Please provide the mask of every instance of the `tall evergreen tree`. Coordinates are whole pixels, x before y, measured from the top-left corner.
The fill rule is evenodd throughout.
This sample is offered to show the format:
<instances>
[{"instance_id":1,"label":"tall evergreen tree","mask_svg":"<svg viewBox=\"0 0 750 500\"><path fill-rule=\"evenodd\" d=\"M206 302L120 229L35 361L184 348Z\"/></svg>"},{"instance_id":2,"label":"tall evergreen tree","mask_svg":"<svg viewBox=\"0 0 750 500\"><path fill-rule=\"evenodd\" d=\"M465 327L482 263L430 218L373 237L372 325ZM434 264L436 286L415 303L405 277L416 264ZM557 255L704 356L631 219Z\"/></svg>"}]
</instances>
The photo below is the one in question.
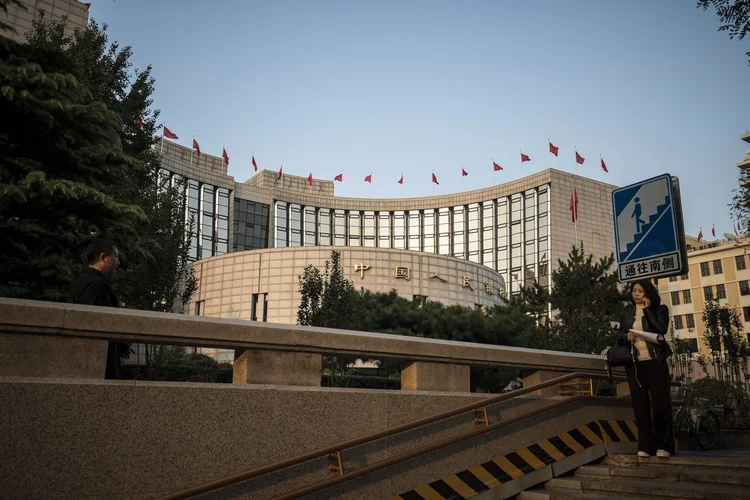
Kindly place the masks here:
<instances>
[{"instance_id":1,"label":"tall evergreen tree","mask_svg":"<svg viewBox=\"0 0 750 500\"><path fill-rule=\"evenodd\" d=\"M40 48L60 48L72 62L72 71L78 81L120 118L119 138L125 152L133 158L139 168L130 171L127 180L109 193L116 201L131 201L139 206L145 215L145 219L138 228L138 239L118 238L122 253L122 267L115 279L119 298L126 307L165 312L182 309L197 288L197 283L188 259L190 238L195 222L189 220L186 237L184 181L171 182L159 176L159 156L153 145L159 111L151 108L154 83L150 65L144 71L132 70L132 48L108 40L106 24L100 26L92 19L86 29L77 29L70 35L66 34L65 20L47 22L42 14L27 37L30 44Z\"/></svg>"},{"instance_id":2,"label":"tall evergreen tree","mask_svg":"<svg viewBox=\"0 0 750 500\"><path fill-rule=\"evenodd\" d=\"M138 224L146 218L141 207L117 199L113 194L127 187L128 179L140 174L138 162L123 151L119 132L122 125L118 116L94 98L73 74L74 66L59 50L17 44L0 36L0 189L0 281L0 295L52 300L62 300L71 282L81 268L81 248L92 235L105 234L136 240Z\"/></svg>"},{"instance_id":3,"label":"tall evergreen tree","mask_svg":"<svg viewBox=\"0 0 750 500\"><path fill-rule=\"evenodd\" d=\"M551 294L551 306L558 312L552 324L552 347L563 351L598 354L607 346L613 343L618 332L612 323L619 321L619 314L622 309L624 294L619 288L616 274L611 268L614 262L614 255L595 260L592 254L586 254L583 245L579 246L574 245L566 261L559 260L559 268L553 272L552 277L555 285Z\"/></svg>"}]
</instances>

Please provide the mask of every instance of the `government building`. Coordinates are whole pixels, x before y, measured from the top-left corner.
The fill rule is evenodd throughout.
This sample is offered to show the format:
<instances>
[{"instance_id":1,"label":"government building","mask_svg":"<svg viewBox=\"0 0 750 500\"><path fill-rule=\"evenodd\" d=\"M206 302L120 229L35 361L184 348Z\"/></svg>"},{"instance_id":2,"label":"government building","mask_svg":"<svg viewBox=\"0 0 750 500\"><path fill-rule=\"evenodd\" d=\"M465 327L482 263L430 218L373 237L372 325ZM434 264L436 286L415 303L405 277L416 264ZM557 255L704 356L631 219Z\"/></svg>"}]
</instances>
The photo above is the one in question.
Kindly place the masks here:
<instances>
[{"instance_id":1,"label":"government building","mask_svg":"<svg viewBox=\"0 0 750 500\"><path fill-rule=\"evenodd\" d=\"M189 314L294 324L299 303L298 278L308 264L322 269L334 250L339 251L345 276L357 287L380 293L395 289L402 298L481 308L504 303L504 298L535 282L548 288L558 259L566 259L577 237L596 258L611 254L614 248L611 196L614 186L550 168L518 180L478 190L447 195L399 199L347 198L334 196L334 181L314 179L311 186L306 178L285 174L278 180L278 172L260 171L242 183L229 176L224 160L165 140L155 145L161 152L164 179L187 181L186 220L195 222L189 251L199 285L189 307ZM578 220L572 222L571 195L575 185L578 202Z\"/></svg>"}]
</instances>

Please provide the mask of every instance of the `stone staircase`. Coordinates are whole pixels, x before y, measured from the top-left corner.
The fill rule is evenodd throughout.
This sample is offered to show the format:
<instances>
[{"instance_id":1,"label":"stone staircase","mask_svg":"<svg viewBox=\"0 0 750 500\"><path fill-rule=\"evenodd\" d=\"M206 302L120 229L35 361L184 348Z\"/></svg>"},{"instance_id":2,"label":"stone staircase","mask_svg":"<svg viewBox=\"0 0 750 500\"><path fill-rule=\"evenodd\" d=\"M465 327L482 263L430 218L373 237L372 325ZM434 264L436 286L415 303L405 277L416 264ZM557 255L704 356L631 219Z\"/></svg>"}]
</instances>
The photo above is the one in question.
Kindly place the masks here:
<instances>
[{"instance_id":1,"label":"stone staircase","mask_svg":"<svg viewBox=\"0 0 750 500\"><path fill-rule=\"evenodd\" d=\"M653 457L639 459L634 455L609 455L598 464L580 466L570 474L549 480L535 488L520 493L515 498L519 500L606 499L620 498L677 499L750 499L750 451L728 453L719 452L711 453L683 454L666 459Z\"/></svg>"}]
</instances>

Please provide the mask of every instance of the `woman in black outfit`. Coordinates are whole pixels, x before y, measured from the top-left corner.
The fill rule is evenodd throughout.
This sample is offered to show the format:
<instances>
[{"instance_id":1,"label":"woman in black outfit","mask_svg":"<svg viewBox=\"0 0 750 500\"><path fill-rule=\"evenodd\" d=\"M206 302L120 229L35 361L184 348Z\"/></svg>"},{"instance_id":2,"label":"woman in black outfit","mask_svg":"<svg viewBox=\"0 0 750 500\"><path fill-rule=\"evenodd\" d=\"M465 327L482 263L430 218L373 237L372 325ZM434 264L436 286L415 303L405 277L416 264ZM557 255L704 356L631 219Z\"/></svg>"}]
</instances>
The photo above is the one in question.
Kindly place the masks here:
<instances>
[{"instance_id":1,"label":"woman in black outfit","mask_svg":"<svg viewBox=\"0 0 750 500\"><path fill-rule=\"evenodd\" d=\"M669 322L669 309L661 303L659 295L653 284L647 280L638 280L631 285L632 307L623 310L620 321L620 336L616 344L630 347L634 355L635 364L626 366L626 373L631 394L639 441L638 456L643 457L655 454L659 457L669 457L674 451L674 443L670 394L670 378L667 360L672 352L663 336L667 333ZM646 342L630 330L639 330L658 334L657 343Z\"/></svg>"}]
</instances>

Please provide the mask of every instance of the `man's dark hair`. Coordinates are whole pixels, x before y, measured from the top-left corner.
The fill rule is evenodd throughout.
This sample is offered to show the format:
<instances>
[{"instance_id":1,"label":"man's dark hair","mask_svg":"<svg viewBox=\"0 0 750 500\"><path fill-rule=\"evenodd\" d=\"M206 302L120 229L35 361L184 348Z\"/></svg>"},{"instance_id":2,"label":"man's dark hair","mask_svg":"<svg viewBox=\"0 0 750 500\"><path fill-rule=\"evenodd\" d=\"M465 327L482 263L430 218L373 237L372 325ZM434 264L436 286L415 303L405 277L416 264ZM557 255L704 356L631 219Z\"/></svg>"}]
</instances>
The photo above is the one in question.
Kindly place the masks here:
<instances>
[{"instance_id":1,"label":"man's dark hair","mask_svg":"<svg viewBox=\"0 0 750 500\"><path fill-rule=\"evenodd\" d=\"M109 238L96 238L87 246L86 255L89 265L94 264L98 261L101 255L109 256L114 254L116 247L115 243Z\"/></svg>"},{"instance_id":2,"label":"man's dark hair","mask_svg":"<svg viewBox=\"0 0 750 500\"><path fill-rule=\"evenodd\" d=\"M640 285L643 289L646 297L650 300L652 309L658 308L661 303L661 299L659 294L656 288L650 280L645 279L641 279L636 281L631 284L630 288L631 294L633 289L636 284Z\"/></svg>"}]
</instances>

